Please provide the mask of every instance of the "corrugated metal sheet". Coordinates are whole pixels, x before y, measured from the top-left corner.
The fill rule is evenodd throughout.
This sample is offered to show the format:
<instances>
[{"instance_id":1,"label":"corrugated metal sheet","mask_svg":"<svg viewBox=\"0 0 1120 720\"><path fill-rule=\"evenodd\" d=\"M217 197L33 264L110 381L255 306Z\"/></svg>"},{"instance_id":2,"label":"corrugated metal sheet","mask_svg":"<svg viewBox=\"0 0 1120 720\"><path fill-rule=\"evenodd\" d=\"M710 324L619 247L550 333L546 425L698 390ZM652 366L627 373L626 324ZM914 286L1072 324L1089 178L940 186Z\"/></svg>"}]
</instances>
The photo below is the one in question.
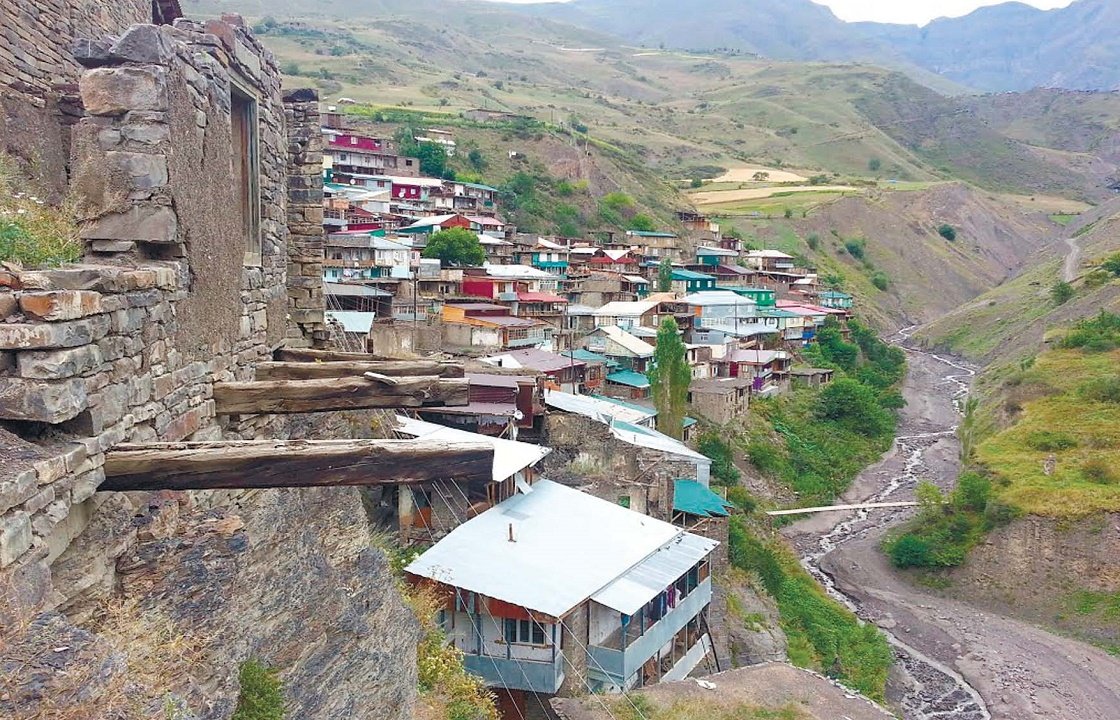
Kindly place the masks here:
<instances>
[{"instance_id":1,"label":"corrugated metal sheet","mask_svg":"<svg viewBox=\"0 0 1120 720\"><path fill-rule=\"evenodd\" d=\"M399 432L419 438L440 439L452 441L467 441L493 444L495 452L492 480L499 482L511 477L538 462L551 452L551 448L532 444L492 437L401 416L396 417Z\"/></svg>"},{"instance_id":2,"label":"corrugated metal sheet","mask_svg":"<svg viewBox=\"0 0 1120 720\"><path fill-rule=\"evenodd\" d=\"M408 573L478 593L555 617L562 617L684 533L680 528L547 480L537 481L530 493L515 496L459 526L405 569ZM512 529L514 541L508 540Z\"/></svg>"},{"instance_id":3,"label":"corrugated metal sheet","mask_svg":"<svg viewBox=\"0 0 1120 720\"><path fill-rule=\"evenodd\" d=\"M592 596L592 600L627 615L632 615L652 599L665 590L717 547L719 542L689 533L683 533Z\"/></svg>"}]
</instances>

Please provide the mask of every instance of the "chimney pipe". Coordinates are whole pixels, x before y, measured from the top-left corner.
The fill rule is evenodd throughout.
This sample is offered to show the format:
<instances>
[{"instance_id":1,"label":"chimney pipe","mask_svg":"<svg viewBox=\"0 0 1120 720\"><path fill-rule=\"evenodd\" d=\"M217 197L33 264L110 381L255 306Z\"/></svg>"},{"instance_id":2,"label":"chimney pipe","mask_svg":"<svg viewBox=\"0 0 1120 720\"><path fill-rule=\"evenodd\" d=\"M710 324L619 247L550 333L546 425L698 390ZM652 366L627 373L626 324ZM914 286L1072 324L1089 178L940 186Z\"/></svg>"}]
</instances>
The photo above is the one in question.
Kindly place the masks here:
<instances>
[{"instance_id":1,"label":"chimney pipe","mask_svg":"<svg viewBox=\"0 0 1120 720\"><path fill-rule=\"evenodd\" d=\"M508 541L512 543L516 541L514 535L513 524L509 522L508 529Z\"/></svg>"}]
</instances>

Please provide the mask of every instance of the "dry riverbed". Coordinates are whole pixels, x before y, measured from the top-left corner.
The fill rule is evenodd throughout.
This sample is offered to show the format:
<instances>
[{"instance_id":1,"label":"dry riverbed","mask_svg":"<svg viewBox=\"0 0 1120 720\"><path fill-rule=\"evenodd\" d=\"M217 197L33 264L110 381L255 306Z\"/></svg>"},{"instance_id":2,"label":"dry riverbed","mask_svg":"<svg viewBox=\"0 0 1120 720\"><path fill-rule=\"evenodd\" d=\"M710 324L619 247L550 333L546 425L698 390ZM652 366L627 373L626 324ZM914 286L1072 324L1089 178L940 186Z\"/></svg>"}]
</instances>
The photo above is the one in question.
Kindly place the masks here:
<instances>
[{"instance_id":1,"label":"dry riverbed","mask_svg":"<svg viewBox=\"0 0 1120 720\"><path fill-rule=\"evenodd\" d=\"M888 696L906 720L1115 720L1120 717L1120 659L1088 645L1054 635L1036 627L987 612L962 602L935 597L906 581L890 564L877 547L884 534L913 513L909 509L830 513L810 517L787 528L785 534L799 550L808 569L864 619L876 623L890 636L899 662L888 685ZM903 391L909 405L903 410L895 448L880 462L864 471L838 503L914 500L914 489L919 480L929 480L946 489L952 486L958 470L958 446L954 431L959 418L956 406L973 373L959 362L925 353L908 352L909 372Z\"/></svg>"}]
</instances>

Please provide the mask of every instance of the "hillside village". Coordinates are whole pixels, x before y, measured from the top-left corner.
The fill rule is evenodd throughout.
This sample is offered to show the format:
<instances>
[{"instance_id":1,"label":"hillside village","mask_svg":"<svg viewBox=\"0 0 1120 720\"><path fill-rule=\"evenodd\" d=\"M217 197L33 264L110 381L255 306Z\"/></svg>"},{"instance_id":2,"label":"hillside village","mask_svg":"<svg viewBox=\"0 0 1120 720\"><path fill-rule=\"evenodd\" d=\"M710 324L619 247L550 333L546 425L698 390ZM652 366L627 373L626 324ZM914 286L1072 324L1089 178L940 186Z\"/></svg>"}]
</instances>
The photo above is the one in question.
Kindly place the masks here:
<instances>
[{"instance_id":1,"label":"hillside village","mask_svg":"<svg viewBox=\"0 0 1120 720\"><path fill-rule=\"evenodd\" d=\"M233 14L193 19L178 0L52 1L32 14L17 0L0 0L0 19L20 17L11 52L0 46L0 716L17 718L142 717L254 720L367 717L391 720L619 720L880 717L1022 718L1020 692L1005 684L1001 701L943 656L904 645L938 633L849 579L861 573L933 566L933 548L950 535L963 554L1016 517L985 481L970 480L972 493L949 490L968 461L973 408L964 400L973 369L953 359L884 342L869 322L875 297L823 263L862 262L867 239L846 240L837 230L809 255L779 250L693 207L661 207L638 223L602 223L573 234L527 232L511 185L445 169L477 150L455 124L378 122L348 97L328 102L294 83L246 18ZM475 130L536 122L515 112L474 107L458 114ZM860 510L835 526L785 525L785 513ZM824 569L828 551L851 539L873 548L840 568ZM1084 649L1105 698L1112 666L1103 651ZM1078 325L1087 342L1115 335L1114 315ZM878 537L903 517L913 551L898 563L899 537ZM949 225L935 247L969 263ZM1095 302L1075 277L1064 302ZM857 596L875 611L856 615L841 600ZM512 141L499 151L517 163L521 146Z\"/></svg>"}]
</instances>

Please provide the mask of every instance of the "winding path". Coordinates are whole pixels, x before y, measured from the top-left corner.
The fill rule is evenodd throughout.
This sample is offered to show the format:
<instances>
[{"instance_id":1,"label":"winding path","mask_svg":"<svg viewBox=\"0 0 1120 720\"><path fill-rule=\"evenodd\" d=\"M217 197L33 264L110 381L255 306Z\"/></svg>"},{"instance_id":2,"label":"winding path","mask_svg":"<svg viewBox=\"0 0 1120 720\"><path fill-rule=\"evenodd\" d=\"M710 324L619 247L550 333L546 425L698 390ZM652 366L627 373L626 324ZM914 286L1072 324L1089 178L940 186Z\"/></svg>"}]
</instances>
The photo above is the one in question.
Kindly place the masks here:
<instances>
[{"instance_id":1,"label":"winding path","mask_svg":"<svg viewBox=\"0 0 1120 720\"><path fill-rule=\"evenodd\" d=\"M1063 278L1065 282L1071 283L1076 279L1082 250L1076 238L1067 238L1065 241L1071 250L1066 256L1063 269Z\"/></svg>"},{"instance_id":2,"label":"winding path","mask_svg":"<svg viewBox=\"0 0 1120 720\"><path fill-rule=\"evenodd\" d=\"M839 519L832 513L816 515L789 526L784 532L799 549L804 565L838 598L865 619L885 630L899 661L888 685L888 696L907 720L1110 720L1120 719L1120 660L1094 648L962 603L925 594L894 572L877 546L888 529L911 516L912 509L857 511ZM948 490L955 481L959 466L956 433L960 402L966 395L975 370L954 359L907 349L910 370L903 391L909 403L901 414L900 433L891 452L879 463L862 472L839 503L911 501L918 481L929 480Z\"/></svg>"}]
</instances>

